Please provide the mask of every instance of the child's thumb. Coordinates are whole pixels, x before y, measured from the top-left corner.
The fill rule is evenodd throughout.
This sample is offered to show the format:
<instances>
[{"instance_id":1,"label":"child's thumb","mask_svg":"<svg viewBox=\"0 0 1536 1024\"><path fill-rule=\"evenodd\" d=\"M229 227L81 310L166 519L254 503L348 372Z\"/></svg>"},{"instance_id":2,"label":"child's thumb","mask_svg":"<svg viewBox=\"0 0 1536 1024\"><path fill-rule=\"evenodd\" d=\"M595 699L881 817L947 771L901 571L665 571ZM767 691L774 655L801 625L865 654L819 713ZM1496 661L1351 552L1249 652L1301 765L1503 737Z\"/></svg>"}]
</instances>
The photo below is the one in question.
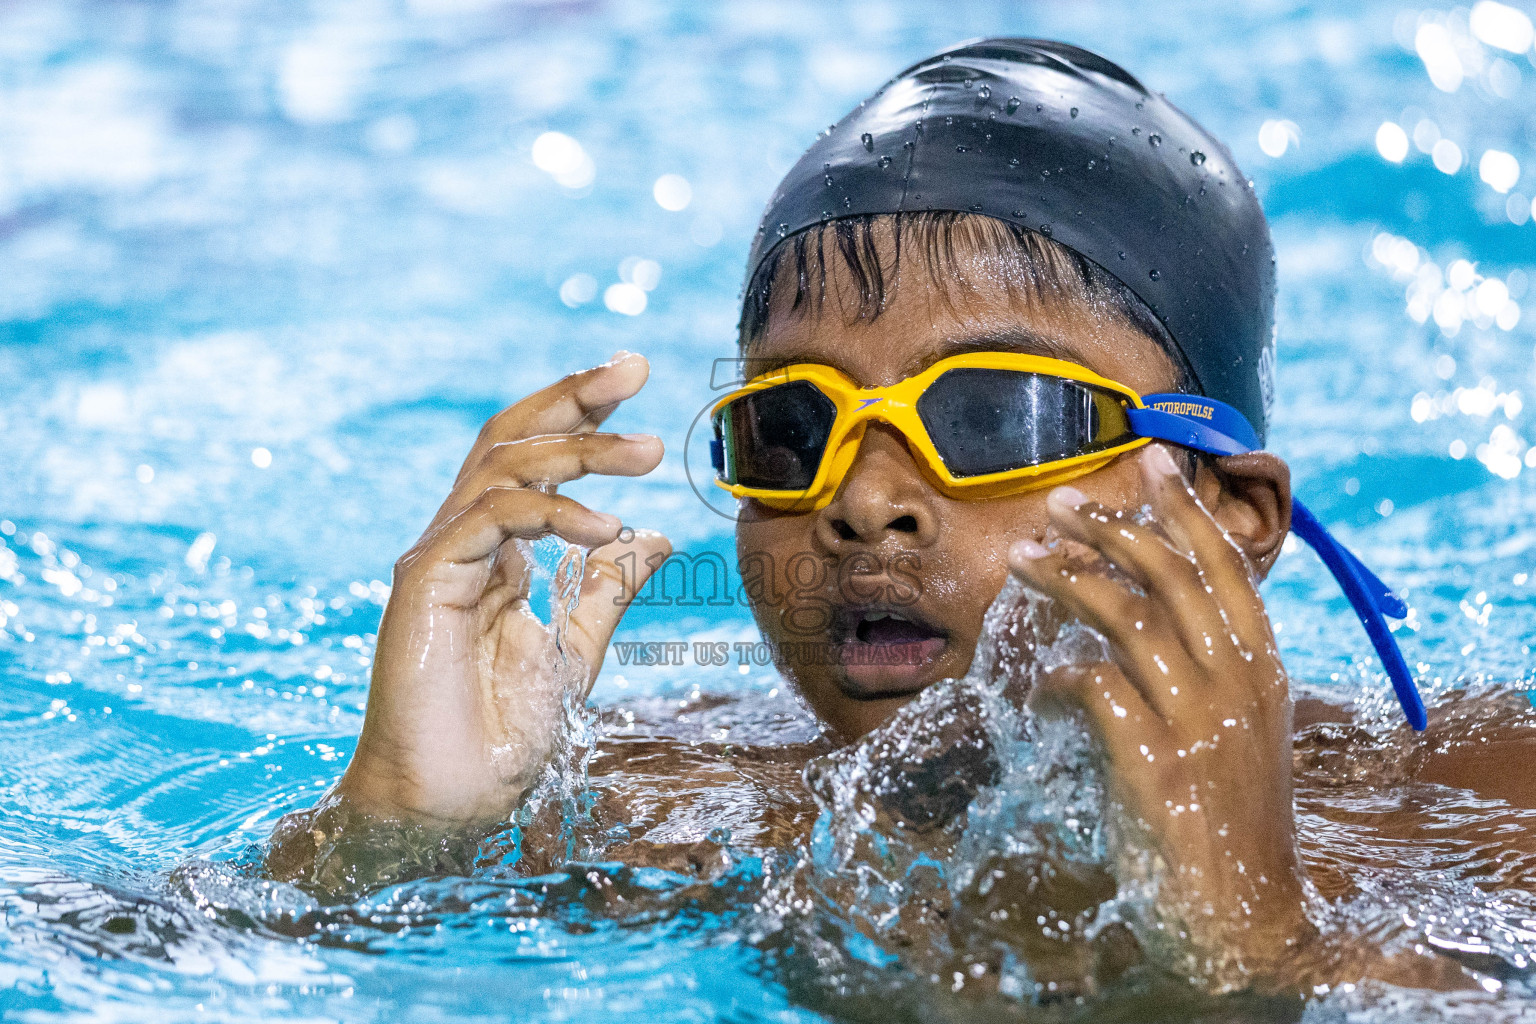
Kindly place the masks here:
<instances>
[{"instance_id":1,"label":"child's thumb","mask_svg":"<svg viewBox=\"0 0 1536 1024\"><path fill-rule=\"evenodd\" d=\"M589 668L588 688L595 679L618 621L673 549L670 541L658 531L626 528L615 541L594 550L588 555L579 597L566 625L568 642Z\"/></svg>"}]
</instances>

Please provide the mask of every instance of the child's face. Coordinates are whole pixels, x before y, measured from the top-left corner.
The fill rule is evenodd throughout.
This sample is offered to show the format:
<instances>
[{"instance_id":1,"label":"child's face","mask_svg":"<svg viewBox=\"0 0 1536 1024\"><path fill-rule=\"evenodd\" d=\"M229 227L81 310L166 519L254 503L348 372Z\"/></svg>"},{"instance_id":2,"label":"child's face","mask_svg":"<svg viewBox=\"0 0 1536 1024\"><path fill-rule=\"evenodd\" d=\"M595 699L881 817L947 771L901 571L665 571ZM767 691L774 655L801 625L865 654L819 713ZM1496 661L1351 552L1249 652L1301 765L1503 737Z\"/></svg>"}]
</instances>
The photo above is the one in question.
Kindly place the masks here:
<instances>
[{"instance_id":1,"label":"child's face","mask_svg":"<svg viewBox=\"0 0 1536 1024\"><path fill-rule=\"evenodd\" d=\"M856 639L891 655L842 665L836 657L788 657L783 666L817 713L843 737L857 737L877 726L914 694L942 678L963 675L970 666L986 610L1006 580L1008 547L1022 538L1042 539L1047 528L1046 489L986 500L949 499L930 484L898 432L880 422L869 425L856 458L831 504L810 513L783 513L747 500L737 527L737 547L744 578L771 565L775 579L755 588L754 614L765 637L775 645L806 644L802 651L836 651ZM1174 365L1150 337L1078 303L1010 298L986 257L961 251L958 262L970 290L952 289L949 301L928 283L927 268L904 256L901 280L878 319L849 324L838 308L837 295L851 302L846 273L835 260L828 272L828 297L820 315L774 310L764 333L751 350L756 373L775 363L815 362L834 366L865 386L892 384L955 352L980 349L1030 352L1078 363L1144 394L1174 389ZM1089 498L1111 508L1139 508L1140 476L1132 459L1124 457L1072 483ZM896 611L912 623L878 622L880 611Z\"/></svg>"}]
</instances>

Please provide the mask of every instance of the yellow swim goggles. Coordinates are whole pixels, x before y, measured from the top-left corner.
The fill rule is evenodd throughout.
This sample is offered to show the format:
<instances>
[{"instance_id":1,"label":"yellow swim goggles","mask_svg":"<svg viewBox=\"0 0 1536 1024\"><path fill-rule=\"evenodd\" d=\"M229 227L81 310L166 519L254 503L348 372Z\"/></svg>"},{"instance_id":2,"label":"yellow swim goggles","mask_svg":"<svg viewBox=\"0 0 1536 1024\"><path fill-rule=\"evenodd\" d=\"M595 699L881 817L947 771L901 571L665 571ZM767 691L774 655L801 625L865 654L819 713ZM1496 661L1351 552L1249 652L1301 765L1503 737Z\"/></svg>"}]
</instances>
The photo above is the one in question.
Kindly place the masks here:
<instances>
[{"instance_id":1,"label":"yellow swim goggles","mask_svg":"<svg viewBox=\"0 0 1536 1024\"><path fill-rule=\"evenodd\" d=\"M1149 442L1132 428L1129 411L1143 408L1143 398L1132 389L1067 361L1011 352L977 352L944 358L921 372L887 387L863 387L835 368L821 364L794 364L757 376L713 405L711 453L718 485L736 497L751 497L778 509L807 511L827 506L854 461L867 424L878 420L898 429L931 482L946 495L968 499L998 497L1056 485L1098 469L1121 454Z\"/></svg>"}]
</instances>

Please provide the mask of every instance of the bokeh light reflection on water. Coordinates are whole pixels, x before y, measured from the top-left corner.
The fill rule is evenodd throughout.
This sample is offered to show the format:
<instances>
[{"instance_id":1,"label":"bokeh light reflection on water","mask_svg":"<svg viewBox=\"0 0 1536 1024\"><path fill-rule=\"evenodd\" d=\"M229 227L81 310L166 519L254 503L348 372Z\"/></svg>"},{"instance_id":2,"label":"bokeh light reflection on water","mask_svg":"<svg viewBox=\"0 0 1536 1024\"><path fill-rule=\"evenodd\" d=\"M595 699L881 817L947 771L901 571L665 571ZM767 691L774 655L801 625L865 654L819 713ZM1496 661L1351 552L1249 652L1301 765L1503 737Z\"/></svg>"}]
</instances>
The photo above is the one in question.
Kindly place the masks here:
<instances>
[{"instance_id":1,"label":"bokeh light reflection on water","mask_svg":"<svg viewBox=\"0 0 1536 1024\"><path fill-rule=\"evenodd\" d=\"M728 527L690 492L680 458L688 418L710 398L703 366L730 349L741 264L764 199L812 136L888 75L940 46L978 34L1045 35L1076 41L1123 63L1227 140L1270 211L1280 260L1280 358L1274 440L1312 506L1412 601L1404 648L1430 687L1479 680L1530 686L1536 507L1532 369L1536 316L1536 79L1527 14L1484 0L1468 11L1363 3L1336 10L1306 6L962 4L506 4L485 0L352 1L310 8L234 3L55 3L0 10L0 747L1 1008L42 1018L394 1018L406 1004L443 1018L807 1019L736 947L712 945L708 921L580 931L521 914L476 914L370 941L383 958L214 920L165 896L165 874L188 857L228 858L328 787L351 752L391 562L429 518L482 419L542 382L628 347L652 358L652 383L617 420L664 436L672 454L650 480L579 483L573 493L638 525L663 526L679 549L732 551ZM1293 674L1321 684L1381 687L1374 658L1332 582L1309 555L1287 554L1266 589ZM596 698L776 685L768 668L629 671L608 665ZM628 637L751 639L745 608L644 609L624 626Z\"/></svg>"}]
</instances>

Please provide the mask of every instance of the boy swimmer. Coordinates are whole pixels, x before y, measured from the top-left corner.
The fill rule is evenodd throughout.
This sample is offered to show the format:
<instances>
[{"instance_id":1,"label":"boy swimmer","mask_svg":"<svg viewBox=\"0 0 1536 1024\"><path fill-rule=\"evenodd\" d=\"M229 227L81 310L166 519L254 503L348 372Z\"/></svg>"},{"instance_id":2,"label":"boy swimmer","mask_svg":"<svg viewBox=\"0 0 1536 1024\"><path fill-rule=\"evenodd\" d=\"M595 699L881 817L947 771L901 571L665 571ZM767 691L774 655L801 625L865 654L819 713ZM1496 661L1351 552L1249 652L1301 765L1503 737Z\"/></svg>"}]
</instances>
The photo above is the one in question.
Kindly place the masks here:
<instances>
[{"instance_id":1,"label":"boy swimmer","mask_svg":"<svg viewBox=\"0 0 1536 1024\"><path fill-rule=\"evenodd\" d=\"M984 40L943 53L904 72L817 142L777 190L750 256L740 341L752 378L713 409L719 483L741 499L736 545L743 572L778 573L808 551L831 569L819 594L763 577L749 591L757 624L776 648L815 644L834 656L781 661L781 667L836 743L857 741L935 681L965 674L981 636L983 614L1011 573L1105 636L1113 661L1049 673L1028 699L1042 712L1081 715L1098 742L1108 786L1168 869L1165 888L1196 949L1236 951L1252 963L1274 962L1308 936L1308 873L1297 852L1292 794L1293 703L1258 587L1293 527L1319 550L1361 614L1416 729L1424 713L1381 617L1402 607L1291 498L1287 465L1262 447L1273 375L1273 257L1258 201L1222 145L1119 68L1074 46L1025 40ZM598 429L648 376L644 358L623 353L519 401L486 423L438 515L396 566L393 592L380 627L365 725L345 775L321 803L278 824L266 862L273 875L341 894L419 874L467 871L477 842L506 823L539 779L564 727L559 658L528 602L530 567L518 542L551 534L592 550L565 638L590 688L620 615L670 549L667 539L560 496L554 486L591 474L643 476L663 459L660 439ZM791 843L809 820L794 777L823 743L766 753L613 745L617 821L636 822L723 786L758 792L763 822L734 822L736 841L765 848ZM1420 776L1463 779L1477 771L1476 752L1450 748L1425 762ZM640 839L610 855L668 862L664 842Z\"/></svg>"}]
</instances>

